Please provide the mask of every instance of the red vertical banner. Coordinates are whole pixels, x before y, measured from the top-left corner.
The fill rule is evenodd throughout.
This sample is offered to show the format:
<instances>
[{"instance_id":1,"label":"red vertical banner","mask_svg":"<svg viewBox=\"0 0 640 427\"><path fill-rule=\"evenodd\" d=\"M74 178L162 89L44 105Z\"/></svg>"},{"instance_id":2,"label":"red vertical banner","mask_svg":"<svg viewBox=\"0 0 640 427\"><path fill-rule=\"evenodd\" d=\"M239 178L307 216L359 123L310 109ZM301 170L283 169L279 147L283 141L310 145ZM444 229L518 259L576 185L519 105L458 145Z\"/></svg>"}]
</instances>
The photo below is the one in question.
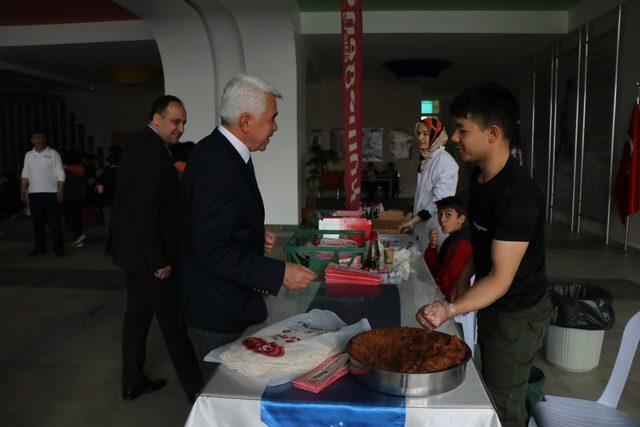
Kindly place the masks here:
<instances>
[{"instance_id":1,"label":"red vertical banner","mask_svg":"<svg viewBox=\"0 0 640 427\"><path fill-rule=\"evenodd\" d=\"M640 210L640 108L637 102L633 105L632 114L629 125L627 139L624 148L614 189L614 199L622 221L625 222L626 216L634 214Z\"/></svg>"},{"instance_id":2,"label":"red vertical banner","mask_svg":"<svg viewBox=\"0 0 640 427\"><path fill-rule=\"evenodd\" d=\"M362 55L362 19L361 0L341 0L341 26L343 57L343 96L344 158L345 166L344 179L345 209L357 209L361 200L362 125L361 112Z\"/></svg>"}]
</instances>

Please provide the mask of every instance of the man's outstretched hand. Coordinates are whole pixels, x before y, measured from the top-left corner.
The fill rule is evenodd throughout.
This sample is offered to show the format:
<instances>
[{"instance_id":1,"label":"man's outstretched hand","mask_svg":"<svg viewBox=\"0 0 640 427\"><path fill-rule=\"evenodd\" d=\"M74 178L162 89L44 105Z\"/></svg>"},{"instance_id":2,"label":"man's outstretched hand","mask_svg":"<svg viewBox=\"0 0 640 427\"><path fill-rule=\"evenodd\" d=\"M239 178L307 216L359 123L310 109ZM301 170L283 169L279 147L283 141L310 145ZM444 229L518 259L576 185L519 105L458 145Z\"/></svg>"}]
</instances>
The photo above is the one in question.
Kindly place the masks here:
<instances>
[{"instance_id":1,"label":"man's outstretched hand","mask_svg":"<svg viewBox=\"0 0 640 427\"><path fill-rule=\"evenodd\" d=\"M292 263L286 263L285 272L283 283L286 288L293 290L303 289L313 282L317 277L316 273L309 269L300 265Z\"/></svg>"},{"instance_id":2,"label":"man's outstretched hand","mask_svg":"<svg viewBox=\"0 0 640 427\"><path fill-rule=\"evenodd\" d=\"M163 280L168 278L172 275L171 274L172 269L170 265L168 265L164 267L159 269L154 272L154 276L159 279Z\"/></svg>"}]
</instances>

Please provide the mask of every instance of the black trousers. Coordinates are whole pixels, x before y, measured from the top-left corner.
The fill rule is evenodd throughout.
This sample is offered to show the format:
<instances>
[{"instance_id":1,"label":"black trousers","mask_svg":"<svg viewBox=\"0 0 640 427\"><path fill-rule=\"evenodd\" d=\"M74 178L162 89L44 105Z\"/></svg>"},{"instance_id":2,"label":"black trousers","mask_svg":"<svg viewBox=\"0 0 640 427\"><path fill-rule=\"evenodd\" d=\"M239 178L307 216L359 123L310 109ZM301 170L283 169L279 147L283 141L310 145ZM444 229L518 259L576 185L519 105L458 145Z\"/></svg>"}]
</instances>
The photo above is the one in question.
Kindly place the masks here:
<instances>
[{"instance_id":1,"label":"black trousers","mask_svg":"<svg viewBox=\"0 0 640 427\"><path fill-rule=\"evenodd\" d=\"M56 198L56 193L31 193L29 196L29 207L32 218L36 243L35 248L41 250L46 250L46 245L45 222L52 229L53 246L56 251L64 251L62 232L60 209L60 205Z\"/></svg>"},{"instance_id":2,"label":"black trousers","mask_svg":"<svg viewBox=\"0 0 640 427\"><path fill-rule=\"evenodd\" d=\"M478 311L477 317L478 335L482 361L482 375L496 408L501 424L506 427L525 426L529 417L526 405L529 377L533 364L535 352L542 346L548 327L552 311L550 296L546 296L532 307L512 312L502 312L490 306Z\"/></svg>"},{"instance_id":3,"label":"black trousers","mask_svg":"<svg viewBox=\"0 0 640 427\"><path fill-rule=\"evenodd\" d=\"M83 227L82 210L82 202L69 202L65 201L63 204L63 214L64 220L67 226L73 233L75 238L78 238L84 231Z\"/></svg>"},{"instance_id":4,"label":"black trousers","mask_svg":"<svg viewBox=\"0 0 640 427\"><path fill-rule=\"evenodd\" d=\"M146 360L146 341L153 314L155 313L169 352L175 370L188 397L196 395L202 386L202 377L195 351L189 338L185 326L180 322L178 291L174 289L177 284L173 278L161 280L149 274L127 271L126 287L127 291L127 304L123 329L123 389L134 389L143 385L146 379L143 371L143 367Z\"/></svg>"},{"instance_id":5,"label":"black trousers","mask_svg":"<svg viewBox=\"0 0 640 427\"><path fill-rule=\"evenodd\" d=\"M195 342L199 357L201 368L205 382L208 382L215 372L217 368L218 364L204 361L205 356L214 349L237 340L242 334L242 332L232 333L220 333L202 330L195 328L188 328Z\"/></svg>"}]
</instances>

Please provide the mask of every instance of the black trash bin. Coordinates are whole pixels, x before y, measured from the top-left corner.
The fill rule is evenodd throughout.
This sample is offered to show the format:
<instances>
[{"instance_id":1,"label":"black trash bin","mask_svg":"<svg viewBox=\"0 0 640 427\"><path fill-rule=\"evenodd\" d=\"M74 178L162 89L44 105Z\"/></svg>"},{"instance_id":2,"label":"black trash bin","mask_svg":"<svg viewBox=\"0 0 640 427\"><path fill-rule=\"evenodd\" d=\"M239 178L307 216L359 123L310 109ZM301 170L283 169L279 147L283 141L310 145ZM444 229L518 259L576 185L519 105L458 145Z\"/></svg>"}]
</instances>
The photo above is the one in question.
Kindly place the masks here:
<instances>
[{"instance_id":1,"label":"black trash bin","mask_svg":"<svg viewBox=\"0 0 640 427\"><path fill-rule=\"evenodd\" d=\"M610 292L597 286L578 283L550 283L548 288L550 296L555 306L552 316L546 343L546 357L549 362L563 369L573 372L583 372L591 370L598 365L604 336L604 331L612 326L614 322L614 313L612 305L612 296Z\"/></svg>"}]
</instances>

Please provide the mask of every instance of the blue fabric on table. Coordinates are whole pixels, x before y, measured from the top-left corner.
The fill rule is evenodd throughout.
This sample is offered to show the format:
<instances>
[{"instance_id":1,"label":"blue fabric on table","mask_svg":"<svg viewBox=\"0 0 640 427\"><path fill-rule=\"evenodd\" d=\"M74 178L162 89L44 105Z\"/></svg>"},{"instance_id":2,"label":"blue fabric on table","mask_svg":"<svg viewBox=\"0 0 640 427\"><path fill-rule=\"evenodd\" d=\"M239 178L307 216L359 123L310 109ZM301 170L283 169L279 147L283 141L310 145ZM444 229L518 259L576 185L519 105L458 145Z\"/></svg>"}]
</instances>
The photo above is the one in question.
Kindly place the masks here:
<instances>
[{"instance_id":1,"label":"blue fabric on table","mask_svg":"<svg viewBox=\"0 0 640 427\"><path fill-rule=\"evenodd\" d=\"M369 390L352 380L351 376L347 375L317 394L294 388L290 383L266 388L262 395L261 406L261 420L269 426L338 426L369 425L404 426L406 412L405 398L387 395ZM368 319L372 327L389 327L400 326L400 301L397 285L383 285L374 289L359 287L342 287L339 293L322 285L306 311L316 308L333 311L348 324L354 323L364 317Z\"/></svg>"},{"instance_id":2,"label":"blue fabric on table","mask_svg":"<svg viewBox=\"0 0 640 427\"><path fill-rule=\"evenodd\" d=\"M368 425L385 426L404 426L405 420L405 398L387 395L369 390L352 380L351 376L347 375L317 394L295 388L289 383L273 387L267 387L262 397L261 408L261 420L270 427L279 426L364 426Z\"/></svg>"}]
</instances>

